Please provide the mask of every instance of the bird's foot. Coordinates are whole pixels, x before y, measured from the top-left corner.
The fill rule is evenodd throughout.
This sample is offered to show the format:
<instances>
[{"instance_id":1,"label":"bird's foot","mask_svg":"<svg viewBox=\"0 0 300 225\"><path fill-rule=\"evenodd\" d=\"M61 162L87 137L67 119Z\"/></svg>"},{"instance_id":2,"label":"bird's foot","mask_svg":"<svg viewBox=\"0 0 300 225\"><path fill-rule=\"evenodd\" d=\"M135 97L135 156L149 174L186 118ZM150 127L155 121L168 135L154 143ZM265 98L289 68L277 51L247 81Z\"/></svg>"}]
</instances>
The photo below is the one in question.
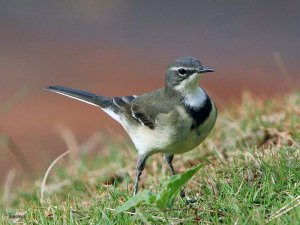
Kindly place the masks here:
<instances>
[{"instance_id":1,"label":"bird's foot","mask_svg":"<svg viewBox=\"0 0 300 225\"><path fill-rule=\"evenodd\" d=\"M180 195L181 199L184 200L185 200L187 206L188 205L198 202L197 201L197 200L193 198L190 198L186 196L184 190L181 190Z\"/></svg>"},{"instance_id":2,"label":"bird's foot","mask_svg":"<svg viewBox=\"0 0 300 225\"><path fill-rule=\"evenodd\" d=\"M186 205L190 205L195 203L198 201L194 198L188 198L186 197L185 199Z\"/></svg>"}]
</instances>

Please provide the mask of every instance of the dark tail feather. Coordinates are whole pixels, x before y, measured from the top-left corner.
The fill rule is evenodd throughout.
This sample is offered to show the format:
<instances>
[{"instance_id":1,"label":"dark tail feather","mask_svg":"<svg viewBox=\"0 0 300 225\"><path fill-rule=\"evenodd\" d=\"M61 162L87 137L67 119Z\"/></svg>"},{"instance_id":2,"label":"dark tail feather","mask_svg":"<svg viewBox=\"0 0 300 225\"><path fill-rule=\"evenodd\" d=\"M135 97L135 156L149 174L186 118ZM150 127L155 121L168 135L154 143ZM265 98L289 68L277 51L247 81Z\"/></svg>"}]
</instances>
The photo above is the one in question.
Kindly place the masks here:
<instances>
[{"instance_id":1,"label":"dark tail feather","mask_svg":"<svg viewBox=\"0 0 300 225\"><path fill-rule=\"evenodd\" d=\"M104 108L106 108L112 105L112 101L110 98L93 94L88 92L70 88L59 86L50 86L45 89L65 96L66 96L83 102Z\"/></svg>"}]
</instances>

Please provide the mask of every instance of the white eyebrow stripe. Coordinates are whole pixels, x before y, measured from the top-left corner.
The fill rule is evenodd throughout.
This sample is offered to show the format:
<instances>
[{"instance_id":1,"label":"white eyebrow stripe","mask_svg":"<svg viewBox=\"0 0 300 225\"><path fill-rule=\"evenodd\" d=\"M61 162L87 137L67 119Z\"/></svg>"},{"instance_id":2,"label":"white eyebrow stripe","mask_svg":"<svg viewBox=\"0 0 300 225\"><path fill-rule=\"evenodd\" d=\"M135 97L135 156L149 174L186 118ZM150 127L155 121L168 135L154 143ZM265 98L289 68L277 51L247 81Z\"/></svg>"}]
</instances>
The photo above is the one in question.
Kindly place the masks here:
<instances>
[{"instance_id":1,"label":"white eyebrow stripe","mask_svg":"<svg viewBox=\"0 0 300 225\"><path fill-rule=\"evenodd\" d=\"M184 70L194 71L198 69L195 68L185 67L179 66L181 67L171 67L167 70L172 70L172 71L180 69L186 69Z\"/></svg>"}]
</instances>

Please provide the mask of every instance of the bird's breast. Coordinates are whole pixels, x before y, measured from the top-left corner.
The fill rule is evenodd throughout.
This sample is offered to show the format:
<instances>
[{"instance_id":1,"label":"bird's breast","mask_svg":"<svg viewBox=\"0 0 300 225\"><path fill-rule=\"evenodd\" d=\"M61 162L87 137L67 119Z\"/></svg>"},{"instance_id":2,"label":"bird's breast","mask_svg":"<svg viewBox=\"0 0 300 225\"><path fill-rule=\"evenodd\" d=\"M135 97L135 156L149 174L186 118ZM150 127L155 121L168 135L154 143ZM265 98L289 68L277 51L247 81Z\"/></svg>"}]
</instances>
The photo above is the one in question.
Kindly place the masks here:
<instances>
[{"instance_id":1,"label":"bird's breast","mask_svg":"<svg viewBox=\"0 0 300 225\"><path fill-rule=\"evenodd\" d=\"M216 109L212 101L211 104L211 109L208 114L204 116L202 111L200 116L195 115L198 119L201 118L205 120L196 122L194 118L187 113L185 108L181 106L176 107L169 114L162 114L157 117L155 130L152 130L147 127L143 126L128 127L127 131L140 154L152 154L158 152L173 154L180 154L191 150L196 147L207 137L215 123L216 117Z\"/></svg>"},{"instance_id":2,"label":"bird's breast","mask_svg":"<svg viewBox=\"0 0 300 225\"><path fill-rule=\"evenodd\" d=\"M203 101L201 102L199 107L191 106L187 104L183 103L183 106L187 114L191 117L193 122L192 123L191 128L192 130L196 130L207 120L211 113L213 108L213 103L209 97L205 92L205 97Z\"/></svg>"},{"instance_id":3,"label":"bird's breast","mask_svg":"<svg viewBox=\"0 0 300 225\"><path fill-rule=\"evenodd\" d=\"M203 111L194 111L192 115L189 114L189 120L185 119L183 125L182 123L181 128L177 134L177 141L172 144L167 150L169 153L176 154L184 153L193 149L203 142L205 138L209 135L215 123L217 116L217 110L213 102L209 99L208 105L203 108Z\"/></svg>"}]
</instances>

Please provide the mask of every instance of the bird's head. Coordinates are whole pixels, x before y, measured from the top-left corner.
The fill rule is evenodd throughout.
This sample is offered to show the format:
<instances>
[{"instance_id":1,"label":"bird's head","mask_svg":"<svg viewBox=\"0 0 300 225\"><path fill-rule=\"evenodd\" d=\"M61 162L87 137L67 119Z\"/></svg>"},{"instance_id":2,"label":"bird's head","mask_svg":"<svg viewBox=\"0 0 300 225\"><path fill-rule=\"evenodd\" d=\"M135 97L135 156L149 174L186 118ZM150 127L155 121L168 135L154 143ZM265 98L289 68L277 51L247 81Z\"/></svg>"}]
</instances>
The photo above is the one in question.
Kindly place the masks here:
<instances>
[{"instance_id":1,"label":"bird's head","mask_svg":"<svg viewBox=\"0 0 300 225\"><path fill-rule=\"evenodd\" d=\"M211 72L215 71L211 68L203 66L201 62L197 59L193 57L183 57L177 59L172 63L168 66L166 73L166 87L168 88L172 88L178 91L184 91L193 90L198 87L199 81L203 73Z\"/></svg>"}]
</instances>

